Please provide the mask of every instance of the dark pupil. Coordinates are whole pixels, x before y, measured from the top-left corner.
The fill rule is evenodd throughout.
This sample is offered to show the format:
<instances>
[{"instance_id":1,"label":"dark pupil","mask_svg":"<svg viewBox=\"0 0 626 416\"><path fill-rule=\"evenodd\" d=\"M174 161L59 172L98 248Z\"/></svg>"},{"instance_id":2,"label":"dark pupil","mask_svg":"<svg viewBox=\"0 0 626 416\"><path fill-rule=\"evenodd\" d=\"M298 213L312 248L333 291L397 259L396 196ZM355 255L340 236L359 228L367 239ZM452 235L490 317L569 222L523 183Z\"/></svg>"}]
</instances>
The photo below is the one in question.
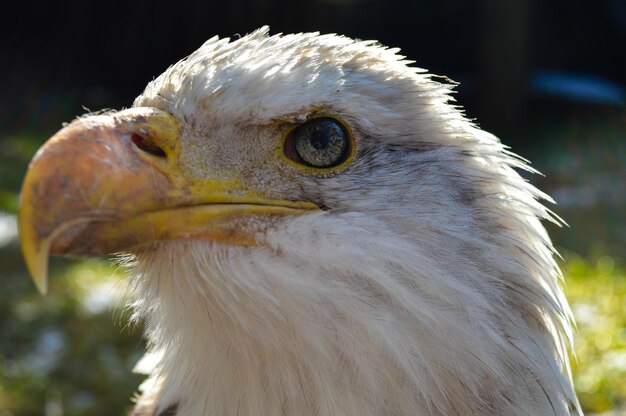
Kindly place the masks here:
<instances>
[{"instance_id":1,"label":"dark pupil","mask_svg":"<svg viewBox=\"0 0 626 416\"><path fill-rule=\"evenodd\" d=\"M292 136L294 149L299 159L304 163L310 166L325 168L335 166L344 160L346 153L347 145L346 134L339 123L329 118L320 118L311 120L295 129Z\"/></svg>"},{"instance_id":2,"label":"dark pupil","mask_svg":"<svg viewBox=\"0 0 626 416\"><path fill-rule=\"evenodd\" d=\"M317 150L321 150L328 146L330 140L328 132L322 131L318 129L314 130L310 137L310 142L311 146Z\"/></svg>"}]
</instances>

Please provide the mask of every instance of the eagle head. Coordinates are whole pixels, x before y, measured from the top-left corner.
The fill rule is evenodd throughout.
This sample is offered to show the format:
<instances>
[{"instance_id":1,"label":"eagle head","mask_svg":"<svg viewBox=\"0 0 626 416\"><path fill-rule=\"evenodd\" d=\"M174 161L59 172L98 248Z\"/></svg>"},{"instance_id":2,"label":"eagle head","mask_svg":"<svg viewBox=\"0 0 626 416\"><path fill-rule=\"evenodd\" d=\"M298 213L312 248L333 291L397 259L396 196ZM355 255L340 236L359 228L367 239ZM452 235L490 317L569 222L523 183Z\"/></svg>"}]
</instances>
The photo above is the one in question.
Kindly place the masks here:
<instances>
[{"instance_id":1,"label":"eagle head","mask_svg":"<svg viewBox=\"0 0 626 416\"><path fill-rule=\"evenodd\" d=\"M80 117L52 137L34 157L22 190L19 224L25 258L38 287L45 292L48 253L78 255L122 253L130 275L134 318L144 319L151 366L134 414L221 415L563 415L581 412L573 390L566 349L570 338L571 315L559 284L560 273L553 259L554 249L540 220L559 221L540 201L549 198L523 179L515 169L531 170L523 160L506 150L497 138L473 125L451 101L452 84L414 67L394 49L341 36L312 33L270 36L264 28L235 40L213 38L148 84L130 109Z\"/></svg>"}]
</instances>

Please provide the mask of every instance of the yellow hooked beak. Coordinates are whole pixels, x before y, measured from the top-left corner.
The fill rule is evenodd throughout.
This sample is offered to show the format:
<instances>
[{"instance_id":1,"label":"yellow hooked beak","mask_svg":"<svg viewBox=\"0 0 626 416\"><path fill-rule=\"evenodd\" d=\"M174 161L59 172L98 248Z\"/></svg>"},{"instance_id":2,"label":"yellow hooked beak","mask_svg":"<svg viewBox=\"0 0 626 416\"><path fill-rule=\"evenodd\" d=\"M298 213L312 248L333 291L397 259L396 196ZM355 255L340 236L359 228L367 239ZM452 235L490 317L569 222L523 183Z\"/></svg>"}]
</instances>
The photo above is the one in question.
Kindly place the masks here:
<instances>
[{"instance_id":1,"label":"yellow hooked beak","mask_svg":"<svg viewBox=\"0 0 626 416\"><path fill-rule=\"evenodd\" d=\"M262 195L246 189L232 174L208 179L187 178L183 175L178 164L180 149L180 122L172 115L153 108L134 108L113 114L92 116L76 120L49 139L31 161L21 192L18 224L23 254L29 270L40 292L47 292L48 254L87 255L100 255L145 247L156 241L178 239L204 239L243 245L255 245L258 229L242 219L302 214L318 208L313 203L266 199Z\"/></svg>"}]
</instances>

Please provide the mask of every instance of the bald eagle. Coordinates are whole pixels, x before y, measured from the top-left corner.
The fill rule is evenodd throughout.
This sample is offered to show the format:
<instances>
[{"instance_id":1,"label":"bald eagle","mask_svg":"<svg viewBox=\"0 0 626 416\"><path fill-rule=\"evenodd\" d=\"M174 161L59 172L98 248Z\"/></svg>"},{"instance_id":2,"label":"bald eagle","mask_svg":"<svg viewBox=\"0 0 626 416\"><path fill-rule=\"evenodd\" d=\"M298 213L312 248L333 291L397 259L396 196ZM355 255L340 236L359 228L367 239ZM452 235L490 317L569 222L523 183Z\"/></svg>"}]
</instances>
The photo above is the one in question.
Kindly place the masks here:
<instances>
[{"instance_id":1,"label":"bald eagle","mask_svg":"<svg viewBox=\"0 0 626 416\"><path fill-rule=\"evenodd\" d=\"M25 259L39 289L45 293L48 254L87 255L123 253L130 272L134 317L144 320L151 374L142 386L133 415L440 415L582 415L572 384L568 356L572 318L560 286L553 246L540 220L559 221L541 202L550 198L523 179L516 170L531 170L525 161L505 149L498 139L469 122L451 100L452 85L414 66L395 50L371 42L315 33L269 36L267 27L235 40L213 38L151 82L129 109L80 117L53 136L34 157L22 188L19 225Z\"/></svg>"}]
</instances>

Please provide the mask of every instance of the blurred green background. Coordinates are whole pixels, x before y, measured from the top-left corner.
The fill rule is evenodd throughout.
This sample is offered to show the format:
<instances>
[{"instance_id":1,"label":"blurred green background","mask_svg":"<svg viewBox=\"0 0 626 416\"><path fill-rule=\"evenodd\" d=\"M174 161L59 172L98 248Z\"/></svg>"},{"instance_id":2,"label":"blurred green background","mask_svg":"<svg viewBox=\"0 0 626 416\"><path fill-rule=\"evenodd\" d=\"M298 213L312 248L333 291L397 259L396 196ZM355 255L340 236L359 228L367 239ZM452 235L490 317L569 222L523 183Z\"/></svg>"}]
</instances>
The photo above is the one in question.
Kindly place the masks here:
<instances>
[{"instance_id":1,"label":"blurred green background","mask_svg":"<svg viewBox=\"0 0 626 416\"><path fill-rule=\"evenodd\" d=\"M398 46L420 66L461 81L456 99L483 128L493 132L546 176L527 177L558 201L552 208L570 227L547 226L563 258L566 291L578 323L574 369L575 384L585 411L591 414L626 415L626 115L626 3L620 0L583 1L445 0L440 2L361 0L325 0L290 2L283 0L250 0L229 2L191 1L176 7L165 1L111 2L104 3L22 2L6 6L0 39L0 221L0 416L122 415L132 406L131 398L142 378L131 371L143 352L140 327L129 326L124 296L126 279L108 260L84 260L53 259L49 295L40 297L27 276L19 250L15 215L20 185L28 163L38 147L64 123L87 110L129 106L148 81L213 35L230 36L269 23L273 33L314 30L343 33L354 37L378 39L391 46Z\"/></svg>"}]
</instances>

